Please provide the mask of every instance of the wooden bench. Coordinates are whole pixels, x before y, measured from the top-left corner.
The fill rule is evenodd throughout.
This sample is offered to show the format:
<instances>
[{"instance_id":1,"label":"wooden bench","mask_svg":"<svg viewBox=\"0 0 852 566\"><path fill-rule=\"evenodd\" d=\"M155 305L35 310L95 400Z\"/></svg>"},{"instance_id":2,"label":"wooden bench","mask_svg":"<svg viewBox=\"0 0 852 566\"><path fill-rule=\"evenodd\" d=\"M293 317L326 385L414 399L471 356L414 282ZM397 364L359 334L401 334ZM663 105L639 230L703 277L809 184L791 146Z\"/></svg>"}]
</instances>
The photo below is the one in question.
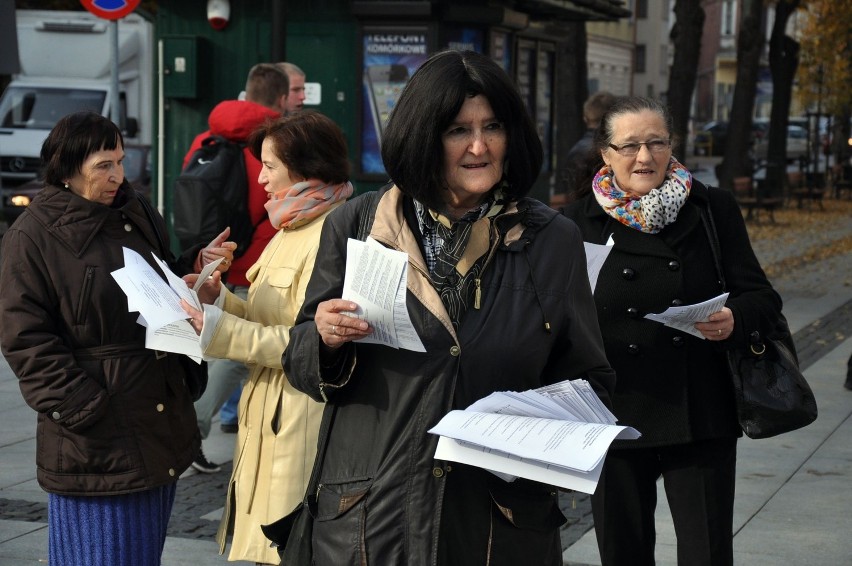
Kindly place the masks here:
<instances>
[{"instance_id":1,"label":"wooden bench","mask_svg":"<svg viewBox=\"0 0 852 566\"><path fill-rule=\"evenodd\" d=\"M738 204L747 211L746 220L759 220L758 215L761 210L765 211L768 215L771 223L775 223L774 211L783 206L783 198L779 197L762 197L759 192L755 192L753 179L750 177L738 177L733 179L733 189L735 198Z\"/></svg>"},{"instance_id":2,"label":"wooden bench","mask_svg":"<svg viewBox=\"0 0 852 566\"><path fill-rule=\"evenodd\" d=\"M823 202L824 192L824 174L821 173L816 176L816 182L812 181L814 177L811 173L791 172L787 174L788 178L788 185L790 188L790 195L797 200L797 208L802 209L806 202L809 208L812 203L816 202L819 206L821 210L824 210Z\"/></svg>"},{"instance_id":3,"label":"wooden bench","mask_svg":"<svg viewBox=\"0 0 852 566\"><path fill-rule=\"evenodd\" d=\"M839 199L844 198L844 194L847 193L852 197L852 166L837 164L833 166L831 174L834 198Z\"/></svg>"}]
</instances>

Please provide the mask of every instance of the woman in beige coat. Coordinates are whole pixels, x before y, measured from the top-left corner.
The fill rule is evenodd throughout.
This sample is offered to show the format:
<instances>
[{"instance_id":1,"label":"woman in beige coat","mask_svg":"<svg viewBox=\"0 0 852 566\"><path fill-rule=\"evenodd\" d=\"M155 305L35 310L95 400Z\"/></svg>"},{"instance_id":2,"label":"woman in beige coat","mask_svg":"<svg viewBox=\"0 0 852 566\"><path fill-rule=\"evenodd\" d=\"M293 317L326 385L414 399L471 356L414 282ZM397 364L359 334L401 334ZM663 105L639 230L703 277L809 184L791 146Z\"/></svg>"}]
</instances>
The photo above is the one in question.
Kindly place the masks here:
<instances>
[{"instance_id":1,"label":"woman in beige coat","mask_svg":"<svg viewBox=\"0 0 852 566\"><path fill-rule=\"evenodd\" d=\"M203 313L183 303L200 338L204 356L245 362L251 372L241 395L238 419L238 434L226 505L217 536L223 554L229 532L233 533L229 559L276 565L280 558L259 528L290 512L303 499L315 456L322 406L291 386L282 370L281 355L289 341L289 333L301 306L316 257L322 225L328 214L352 194L345 139L339 127L320 113L304 111L264 125L249 138L249 147L263 164L258 180L270 195L266 206L269 218L278 231L247 275L251 283L246 302L228 291L216 275L202 287L201 298L205 305Z\"/></svg>"}]
</instances>

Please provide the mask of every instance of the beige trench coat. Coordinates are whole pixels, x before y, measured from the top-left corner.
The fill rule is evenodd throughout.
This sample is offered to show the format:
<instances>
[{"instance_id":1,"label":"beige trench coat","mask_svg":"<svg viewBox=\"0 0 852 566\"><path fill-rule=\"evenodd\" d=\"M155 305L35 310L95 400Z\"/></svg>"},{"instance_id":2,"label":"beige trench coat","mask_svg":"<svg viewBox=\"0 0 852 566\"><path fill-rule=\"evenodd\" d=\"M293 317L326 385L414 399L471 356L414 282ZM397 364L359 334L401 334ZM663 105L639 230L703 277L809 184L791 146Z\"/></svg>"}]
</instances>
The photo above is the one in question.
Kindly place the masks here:
<instances>
[{"instance_id":1,"label":"beige trench coat","mask_svg":"<svg viewBox=\"0 0 852 566\"><path fill-rule=\"evenodd\" d=\"M280 230L269 243L256 263L247 272L250 285L247 301L227 292L223 308L224 312L204 353L208 356L245 362L251 370L239 403L237 439L225 508L217 535L221 555L225 549L229 523L233 521L233 537L228 560L279 564L279 556L259 527L273 522L291 511L303 498L315 458L318 432L323 406L291 386L282 370L281 357L289 341L289 334L305 296L305 290L313 269L326 213L308 224L293 230Z\"/></svg>"}]
</instances>

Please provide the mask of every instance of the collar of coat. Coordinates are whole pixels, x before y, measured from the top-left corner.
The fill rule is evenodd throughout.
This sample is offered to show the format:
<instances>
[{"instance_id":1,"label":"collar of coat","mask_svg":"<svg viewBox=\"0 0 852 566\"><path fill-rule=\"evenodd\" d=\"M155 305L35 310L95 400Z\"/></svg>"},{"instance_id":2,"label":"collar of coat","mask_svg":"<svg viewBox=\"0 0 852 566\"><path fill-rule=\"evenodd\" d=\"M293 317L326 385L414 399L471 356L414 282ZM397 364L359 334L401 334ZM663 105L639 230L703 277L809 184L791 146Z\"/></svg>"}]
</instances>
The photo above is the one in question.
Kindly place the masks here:
<instances>
[{"instance_id":1,"label":"collar of coat","mask_svg":"<svg viewBox=\"0 0 852 566\"><path fill-rule=\"evenodd\" d=\"M146 238L155 250L160 248L144 209L138 201L134 189L126 184L121 186L115 198L123 204L116 208L93 202L81 197L66 189L50 185L45 186L27 208L26 212L62 245L77 257L82 256L111 214L118 210L127 216L137 227L141 227Z\"/></svg>"},{"instance_id":2,"label":"collar of coat","mask_svg":"<svg viewBox=\"0 0 852 566\"><path fill-rule=\"evenodd\" d=\"M408 290L437 318L457 341L456 333L439 295L430 282L427 265L421 252L418 238L408 225L404 217L403 205L404 193L394 185L380 195L370 236L387 246L407 253L409 258L409 268L407 280ZM484 253L494 254L497 250L518 253L533 242L537 234L558 215L556 211L533 199L523 198L517 201L510 201L502 212L492 217L485 217L476 222L466 249L457 266L457 271L465 274ZM486 271L490 258L486 264Z\"/></svg>"}]
</instances>

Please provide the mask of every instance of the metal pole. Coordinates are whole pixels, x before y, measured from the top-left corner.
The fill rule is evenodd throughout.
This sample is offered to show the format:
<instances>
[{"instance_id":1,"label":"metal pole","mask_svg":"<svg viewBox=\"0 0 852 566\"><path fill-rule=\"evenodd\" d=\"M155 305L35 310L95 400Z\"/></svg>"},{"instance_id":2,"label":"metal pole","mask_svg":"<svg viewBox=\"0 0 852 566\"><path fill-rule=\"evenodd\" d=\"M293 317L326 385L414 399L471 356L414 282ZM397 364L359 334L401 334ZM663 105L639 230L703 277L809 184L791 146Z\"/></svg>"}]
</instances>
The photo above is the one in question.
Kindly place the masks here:
<instances>
[{"instance_id":1,"label":"metal pole","mask_svg":"<svg viewBox=\"0 0 852 566\"><path fill-rule=\"evenodd\" d=\"M112 88L110 112L110 116L112 121L121 128L119 96L119 53L118 30L118 20L113 20L110 26L111 42L110 40L111 50L112 72Z\"/></svg>"}]
</instances>

